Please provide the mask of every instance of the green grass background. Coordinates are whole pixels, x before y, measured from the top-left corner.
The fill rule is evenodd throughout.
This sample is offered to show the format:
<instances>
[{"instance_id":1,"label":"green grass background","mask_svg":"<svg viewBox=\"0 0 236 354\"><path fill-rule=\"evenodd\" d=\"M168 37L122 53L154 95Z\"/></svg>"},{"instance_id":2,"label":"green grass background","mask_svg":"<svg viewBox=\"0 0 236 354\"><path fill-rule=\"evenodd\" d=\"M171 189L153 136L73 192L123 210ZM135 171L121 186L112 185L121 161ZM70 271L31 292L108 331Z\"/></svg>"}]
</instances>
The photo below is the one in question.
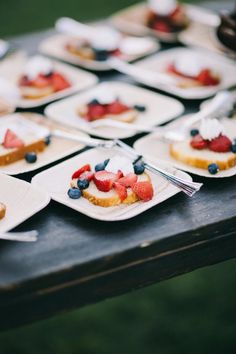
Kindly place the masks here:
<instances>
[{"instance_id":1,"label":"green grass background","mask_svg":"<svg viewBox=\"0 0 236 354\"><path fill-rule=\"evenodd\" d=\"M236 309L236 259L221 264L196 271L186 275L141 290L45 321L19 329L0 334L0 354L124 354L209 354L232 354L236 352L236 325L235 321ZM0 37L8 36L38 30L52 26L55 20L60 16L70 16L83 21L104 17L115 11L135 2L131 0L69 0L65 1L57 0L0 0Z\"/></svg>"}]
</instances>

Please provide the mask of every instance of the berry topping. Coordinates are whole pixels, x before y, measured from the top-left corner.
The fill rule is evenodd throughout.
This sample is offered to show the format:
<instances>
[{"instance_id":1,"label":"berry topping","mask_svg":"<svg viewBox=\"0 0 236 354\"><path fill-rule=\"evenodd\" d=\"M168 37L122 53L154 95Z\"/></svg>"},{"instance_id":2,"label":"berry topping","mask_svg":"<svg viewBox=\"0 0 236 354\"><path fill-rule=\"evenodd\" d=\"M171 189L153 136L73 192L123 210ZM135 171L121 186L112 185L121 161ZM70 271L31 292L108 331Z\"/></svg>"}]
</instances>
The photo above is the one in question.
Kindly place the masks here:
<instances>
[{"instance_id":1,"label":"berry topping","mask_svg":"<svg viewBox=\"0 0 236 354\"><path fill-rule=\"evenodd\" d=\"M197 129L191 129L190 134L193 138L194 136L199 135L199 130Z\"/></svg>"},{"instance_id":2,"label":"berry topping","mask_svg":"<svg viewBox=\"0 0 236 354\"><path fill-rule=\"evenodd\" d=\"M119 179L123 177L124 176L122 171L120 170L118 170L117 173L117 179Z\"/></svg>"},{"instance_id":3,"label":"berry topping","mask_svg":"<svg viewBox=\"0 0 236 354\"><path fill-rule=\"evenodd\" d=\"M126 186L124 186L117 182L116 181L113 185L114 190L116 191L119 196L119 197L122 202L125 198L126 200L127 195L127 191L125 187Z\"/></svg>"},{"instance_id":4,"label":"berry topping","mask_svg":"<svg viewBox=\"0 0 236 354\"><path fill-rule=\"evenodd\" d=\"M88 120L92 121L93 120L101 118L108 113L105 106L99 104L95 104L93 105L88 105L88 111L86 116Z\"/></svg>"},{"instance_id":5,"label":"berry topping","mask_svg":"<svg viewBox=\"0 0 236 354\"><path fill-rule=\"evenodd\" d=\"M232 144L231 148L231 152L236 153L236 143Z\"/></svg>"},{"instance_id":6,"label":"berry topping","mask_svg":"<svg viewBox=\"0 0 236 354\"><path fill-rule=\"evenodd\" d=\"M100 171L105 170L106 167L109 161L109 159L106 159L105 161L96 165L95 166L95 170L96 172Z\"/></svg>"},{"instance_id":7,"label":"berry topping","mask_svg":"<svg viewBox=\"0 0 236 354\"><path fill-rule=\"evenodd\" d=\"M143 163L141 162L137 163L134 165L134 171L136 175L140 175L141 174L145 171L145 167Z\"/></svg>"},{"instance_id":8,"label":"berry topping","mask_svg":"<svg viewBox=\"0 0 236 354\"><path fill-rule=\"evenodd\" d=\"M52 76L50 78L54 91L60 91L70 87L71 85L66 78L63 77L60 73L54 72Z\"/></svg>"},{"instance_id":9,"label":"berry topping","mask_svg":"<svg viewBox=\"0 0 236 354\"><path fill-rule=\"evenodd\" d=\"M24 142L12 131L13 130L7 129L7 131L6 131L3 143L3 147L7 149L8 148L19 148L24 146Z\"/></svg>"},{"instance_id":10,"label":"berry topping","mask_svg":"<svg viewBox=\"0 0 236 354\"><path fill-rule=\"evenodd\" d=\"M81 196L81 191L79 189L75 188L70 188L67 193L70 198L73 199L79 199Z\"/></svg>"},{"instance_id":11,"label":"berry topping","mask_svg":"<svg viewBox=\"0 0 236 354\"><path fill-rule=\"evenodd\" d=\"M135 109L140 112L145 112L146 110L146 106L142 105L134 105L134 109Z\"/></svg>"},{"instance_id":12,"label":"berry topping","mask_svg":"<svg viewBox=\"0 0 236 354\"><path fill-rule=\"evenodd\" d=\"M113 184L117 179L117 175L111 172L108 172L104 170L105 171L99 171L94 174L94 182L99 191L107 192L110 191L113 185Z\"/></svg>"},{"instance_id":13,"label":"berry topping","mask_svg":"<svg viewBox=\"0 0 236 354\"><path fill-rule=\"evenodd\" d=\"M83 166L79 169L73 173L72 178L72 179L77 178L79 178L81 174L87 171L91 171L91 168L89 164L87 164Z\"/></svg>"},{"instance_id":14,"label":"berry topping","mask_svg":"<svg viewBox=\"0 0 236 354\"><path fill-rule=\"evenodd\" d=\"M29 163L35 163L37 160L37 156L35 152L28 152L30 153L26 153L25 156L25 160Z\"/></svg>"},{"instance_id":15,"label":"berry topping","mask_svg":"<svg viewBox=\"0 0 236 354\"><path fill-rule=\"evenodd\" d=\"M93 99L87 104L90 105L99 105L99 101L97 99Z\"/></svg>"},{"instance_id":16,"label":"berry topping","mask_svg":"<svg viewBox=\"0 0 236 354\"><path fill-rule=\"evenodd\" d=\"M50 135L48 136L44 139L45 145L49 146L51 142L51 136Z\"/></svg>"},{"instance_id":17,"label":"berry topping","mask_svg":"<svg viewBox=\"0 0 236 354\"><path fill-rule=\"evenodd\" d=\"M108 59L109 53L107 50L103 50L95 49L94 47L95 59L95 60L100 61L104 61Z\"/></svg>"},{"instance_id":18,"label":"berry topping","mask_svg":"<svg viewBox=\"0 0 236 354\"><path fill-rule=\"evenodd\" d=\"M137 181L138 176L133 173L130 173L125 176L119 179L118 182L120 184L127 188L130 187L132 187Z\"/></svg>"},{"instance_id":19,"label":"berry topping","mask_svg":"<svg viewBox=\"0 0 236 354\"><path fill-rule=\"evenodd\" d=\"M164 21L158 21L153 24L153 29L157 31L168 33L172 32L171 31L171 29L169 25Z\"/></svg>"},{"instance_id":20,"label":"berry topping","mask_svg":"<svg viewBox=\"0 0 236 354\"><path fill-rule=\"evenodd\" d=\"M89 181L89 183L92 179L93 181L94 173L90 171L86 171L82 173L79 178L80 180L84 180L85 179Z\"/></svg>"},{"instance_id":21,"label":"berry topping","mask_svg":"<svg viewBox=\"0 0 236 354\"><path fill-rule=\"evenodd\" d=\"M77 184L78 188L81 190L85 189L89 187L89 181L86 179L78 179Z\"/></svg>"},{"instance_id":22,"label":"berry topping","mask_svg":"<svg viewBox=\"0 0 236 354\"><path fill-rule=\"evenodd\" d=\"M208 166L208 170L210 174L216 174L219 170L219 166L215 163L210 164Z\"/></svg>"},{"instance_id":23,"label":"berry topping","mask_svg":"<svg viewBox=\"0 0 236 354\"><path fill-rule=\"evenodd\" d=\"M116 101L112 103L107 106L107 113L110 114L120 114L129 110L130 110L129 106L126 105L122 103L117 100L118 101Z\"/></svg>"},{"instance_id":24,"label":"berry topping","mask_svg":"<svg viewBox=\"0 0 236 354\"><path fill-rule=\"evenodd\" d=\"M200 150L204 149L208 147L208 141L203 139L200 134L196 135L195 135L191 141L190 144L192 147L192 148Z\"/></svg>"},{"instance_id":25,"label":"berry topping","mask_svg":"<svg viewBox=\"0 0 236 354\"><path fill-rule=\"evenodd\" d=\"M212 75L211 71L209 69L205 69L201 71L198 76L197 79L201 84L205 86L218 85L219 83L219 78Z\"/></svg>"},{"instance_id":26,"label":"berry topping","mask_svg":"<svg viewBox=\"0 0 236 354\"><path fill-rule=\"evenodd\" d=\"M148 201L152 199L154 193L152 185L149 181L143 181L139 182L136 182L132 187L133 192L137 195L139 199L146 201Z\"/></svg>"},{"instance_id":27,"label":"berry topping","mask_svg":"<svg viewBox=\"0 0 236 354\"><path fill-rule=\"evenodd\" d=\"M224 135L220 135L220 136L214 139L209 142L209 149L216 152L227 152L231 151L232 142L231 141L228 137Z\"/></svg>"}]
</instances>

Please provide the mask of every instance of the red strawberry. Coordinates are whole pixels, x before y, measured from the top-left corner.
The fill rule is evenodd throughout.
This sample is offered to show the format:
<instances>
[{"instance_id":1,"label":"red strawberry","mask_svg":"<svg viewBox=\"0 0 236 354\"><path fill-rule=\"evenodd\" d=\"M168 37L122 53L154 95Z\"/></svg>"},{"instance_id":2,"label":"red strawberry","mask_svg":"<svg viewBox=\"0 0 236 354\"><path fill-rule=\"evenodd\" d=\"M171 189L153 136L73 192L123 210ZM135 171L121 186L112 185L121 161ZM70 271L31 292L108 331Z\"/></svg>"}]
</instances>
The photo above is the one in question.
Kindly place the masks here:
<instances>
[{"instance_id":1,"label":"red strawberry","mask_svg":"<svg viewBox=\"0 0 236 354\"><path fill-rule=\"evenodd\" d=\"M126 105L122 103L117 100L118 101L116 101L112 103L107 106L107 113L112 114L120 114L129 110L130 108Z\"/></svg>"},{"instance_id":2,"label":"red strawberry","mask_svg":"<svg viewBox=\"0 0 236 354\"><path fill-rule=\"evenodd\" d=\"M125 187L117 182L116 181L113 185L113 187L119 196L119 197L121 200L122 202L125 198L126 200L127 195L127 191Z\"/></svg>"},{"instance_id":3,"label":"red strawberry","mask_svg":"<svg viewBox=\"0 0 236 354\"><path fill-rule=\"evenodd\" d=\"M117 175L117 179L119 179L123 177L123 172L120 170L118 170Z\"/></svg>"},{"instance_id":4,"label":"red strawberry","mask_svg":"<svg viewBox=\"0 0 236 354\"><path fill-rule=\"evenodd\" d=\"M60 91L70 87L71 85L67 79L64 76L57 72L54 72L50 78L51 80L52 85L54 89L54 91Z\"/></svg>"},{"instance_id":5,"label":"red strawberry","mask_svg":"<svg viewBox=\"0 0 236 354\"><path fill-rule=\"evenodd\" d=\"M170 27L166 22L158 20L158 21L153 24L153 29L161 32L169 33L171 32L171 28Z\"/></svg>"},{"instance_id":6,"label":"red strawberry","mask_svg":"<svg viewBox=\"0 0 236 354\"><path fill-rule=\"evenodd\" d=\"M208 147L208 141L203 139L200 134L198 134L194 136L190 143L190 144L192 147L192 148L200 150L204 149Z\"/></svg>"},{"instance_id":7,"label":"red strawberry","mask_svg":"<svg viewBox=\"0 0 236 354\"><path fill-rule=\"evenodd\" d=\"M137 195L139 199L146 201L148 201L152 199L154 193L152 185L149 181L143 181L139 182L136 182L132 187L133 192Z\"/></svg>"},{"instance_id":8,"label":"red strawberry","mask_svg":"<svg viewBox=\"0 0 236 354\"><path fill-rule=\"evenodd\" d=\"M202 85L207 86L215 85L219 84L219 79L218 77L214 77L209 69L205 69L201 71L198 76L197 79Z\"/></svg>"},{"instance_id":9,"label":"red strawberry","mask_svg":"<svg viewBox=\"0 0 236 354\"><path fill-rule=\"evenodd\" d=\"M107 111L105 106L99 104L96 104L92 105L88 105L88 109L87 116L88 120L93 120L101 118L105 115L106 115Z\"/></svg>"},{"instance_id":10,"label":"red strawberry","mask_svg":"<svg viewBox=\"0 0 236 354\"><path fill-rule=\"evenodd\" d=\"M107 192L110 191L112 187L114 182L117 181L117 175L111 172L105 171L107 170L101 170L103 171L99 171L94 174L94 182L99 191Z\"/></svg>"},{"instance_id":11,"label":"red strawberry","mask_svg":"<svg viewBox=\"0 0 236 354\"><path fill-rule=\"evenodd\" d=\"M94 174L93 172L85 171L87 172L83 172L80 176L79 179L82 180L86 179L87 180L90 182L92 179L93 181Z\"/></svg>"},{"instance_id":12,"label":"red strawberry","mask_svg":"<svg viewBox=\"0 0 236 354\"><path fill-rule=\"evenodd\" d=\"M118 182L120 184L127 188L130 187L132 187L135 182L137 182L137 177L138 179L137 175L133 173L130 173L125 176L119 179Z\"/></svg>"},{"instance_id":13,"label":"red strawberry","mask_svg":"<svg viewBox=\"0 0 236 354\"><path fill-rule=\"evenodd\" d=\"M87 171L91 171L91 166L88 164L87 164L83 166L79 169L73 173L72 178L72 179L77 178L79 178L82 174L83 173Z\"/></svg>"},{"instance_id":14,"label":"red strawberry","mask_svg":"<svg viewBox=\"0 0 236 354\"><path fill-rule=\"evenodd\" d=\"M19 148L24 146L24 142L12 131L13 130L7 129L7 131L6 131L3 143L4 148Z\"/></svg>"},{"instance_id":15,"label":"red strawberry","mask_svg":"<svg viewBox=\"0 0 236 354\"><path fill-rule=\"evenodd\" d=\"M227 152L231 151L232 142L231 141L228 137L224 135L220 135L220 136L214 139L209 142L209 149L216 152Z\"/></svg>"},{"instance_id":16,"label":"red strawberry","mask_svg":"<svg viewBox=\"0 0 236 354\"><path fill-rule=\"evenodd\" d=\"M44 88L50 85L51 84L50 79L42 75L38 75L37 78L32 81L31 80L31 85L33 85L35 87L40 88Z\"/></svg>"}]
</instances>

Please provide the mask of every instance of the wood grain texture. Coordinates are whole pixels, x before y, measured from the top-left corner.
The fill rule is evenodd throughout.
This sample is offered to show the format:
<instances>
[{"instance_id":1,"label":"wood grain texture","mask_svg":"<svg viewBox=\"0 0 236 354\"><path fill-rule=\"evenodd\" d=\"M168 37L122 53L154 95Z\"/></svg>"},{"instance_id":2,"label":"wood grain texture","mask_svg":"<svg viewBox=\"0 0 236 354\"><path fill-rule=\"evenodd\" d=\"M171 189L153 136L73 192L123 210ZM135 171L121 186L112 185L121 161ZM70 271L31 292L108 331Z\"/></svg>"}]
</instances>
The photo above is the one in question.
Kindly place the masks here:
<instances>
[{"instance_id":1,"label":"wood grain texture","mask_svg":"<svg viewBox=\"0 0 236 354\"><path fill-rule=\"evenodd\" d=\"M92 303L136 289L201 267L219 262L236 256L236 181L235 177L224 179L205 179L193 177L197 181L205 182L201 192L190 199L181 193L135 218L117 223L96 221L91 219L55 202L51 202L48 207L17 228L17 230L37 229L39 233L39 241L34 244L22 244L1 241L0 246L0 330L7 329L51 316L74 308ZM14 39L14 42L33 52L40 40L51 32L46 32ZM112 80L116 79L133 82L126 77L113 73L100 74L101 80ZM193 112L197 110L199 102L183 101L188 112ZM29 181L34 173L18 176ZM131 145L135 138L126 140ZM36 111L42 112L42 108Z\"/></svg>"}]
</instances>

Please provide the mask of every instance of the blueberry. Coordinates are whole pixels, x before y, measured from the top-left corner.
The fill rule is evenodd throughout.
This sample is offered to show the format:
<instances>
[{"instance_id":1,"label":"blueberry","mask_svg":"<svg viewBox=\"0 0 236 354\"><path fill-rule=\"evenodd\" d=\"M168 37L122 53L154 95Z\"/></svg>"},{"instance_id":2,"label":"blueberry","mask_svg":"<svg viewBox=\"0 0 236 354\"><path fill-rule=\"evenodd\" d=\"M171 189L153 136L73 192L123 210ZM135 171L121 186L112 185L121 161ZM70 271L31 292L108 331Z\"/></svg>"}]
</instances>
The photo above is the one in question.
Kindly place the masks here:
<instances>
[{"instance_id":1,"label":"blueberry","mask_svg":"<svg viewBox=\"0 0 236 354\"><path fill-rule=\"evenodd\" d=\"M97 49L94 48L95 58L95 60L100 61L104 61L108 59L109 53L107 50L103 50Z\"/></svg>"},{"instance_id":2,"label":"blueberry","mask_svg":"<svg viewBox=\"0 0 236 354\"><path fill-rule=\"evenodd\" d=\"M215 163L210 164L208 165L208 169L209 173L214 175L215 174L219 171L219 166Z\"/></svg>"},{"instance_id":3,"label":"blueberry","mask_svg":"<svg viewBox=\"0 0 236 354\"><path fill-rule=\"evenodd\" d=\"M134 166L134 170L135 174L139 175L143 173L145 169L145 167L143 163L139 162L140 163L136 163Z\"/></svg>"},{"instance_id":4,"label":"blueberry","mask_svg":"<svg viewBox=\"0 0 236 354\"><path fill-rule=\"evenodd\" d=\"M99 103L99 101L97 99L93 99L87 104L92 105L98 105Z\"/></svg>"},{"instance_id":5,"label":"blueberry","mask_svg":"<svg viewBox=\"0 0 236 354\"><path fill-rule=\"evenodd\" d=\"M199 134L199 130L197 129L191 129L190 134L192 137L193 137Z\"/></svg>"},{"instance_id":6,"label":"blueberry","mask_svg":"<svg viewBox=\"0 0 236 354\"><path fill-rule=\"evenodd\" d=\"M95 170L96 172L100 171L105 170L106 167L109 161L109 159L106 159L104 162L100 163L95 166Z\"/></svg>"},{"instance_id":7,"label":"blueberry","mask_svg":"<svg viewBox=\"0 0 236 354\"><path fill-rule=\"evenodd\" d=\"M35 163L37 160L37 154L34 152L28 152L30 153L26 153L25 156L25 160L29 163Z\"/></svg>"},{"instance_id":8,"label":"blueberry","mask_svg":"<svg viewBox=\"0 0 236 354\"><path fill-rule=\"evenodd\" d=\"M231 147L231 151L234 153L236 153L236 143L233 143Z\"/></svg>"},{"instance_id":9,"label":"blueberry","mask_svg":"<svg viewBox=\"0 0 236 354\"><path fill-rule=\"evenodd\" d=\"M78 188L81 190L85 189L89 187L89 181L87 179L83 179L83 180L78 179L77 184Z\"/></svg>"},{"instance_id":10,"label":"blueberry","mask_svg":"<svg viewBox=\"0 0 236 354\"><path fill-rule=\"evenodd\" d=\"M70 198L73 199L79 199L81 196L81 191L79 189L75 188L70 188L67 193Z\"/></svg>"},{"instance_id":11,"label":"blueberry","mask_svg":"<svg viewBox=\"0 0 236 354\"><path fill-rule=\"evenodd\" d=\"M55 72L51 71L46 74L44 74L45 77L50 78L53 74Z\"/></svg>"},{"instance_id":12,"label":"blueberry","mask_svg":"<svg viewBox=\"0 0 236 354\"><path fill-rule=\"evenodd\" d=\"M51 141L51 136L50 135L46 137L44 141L46 145L46 146L50 145Z\"/></svg>"},{"instance_id":13,"label":"blueberry","mask_svg":"<svg viewBox=\"0 0 236 354\"><path fill-rule=\"evenodd\" d=\"M146 110L146 106L142 105L134 105L134 109L135 109L140 112L145 112Z\"/></svg>"}]
</instances>

